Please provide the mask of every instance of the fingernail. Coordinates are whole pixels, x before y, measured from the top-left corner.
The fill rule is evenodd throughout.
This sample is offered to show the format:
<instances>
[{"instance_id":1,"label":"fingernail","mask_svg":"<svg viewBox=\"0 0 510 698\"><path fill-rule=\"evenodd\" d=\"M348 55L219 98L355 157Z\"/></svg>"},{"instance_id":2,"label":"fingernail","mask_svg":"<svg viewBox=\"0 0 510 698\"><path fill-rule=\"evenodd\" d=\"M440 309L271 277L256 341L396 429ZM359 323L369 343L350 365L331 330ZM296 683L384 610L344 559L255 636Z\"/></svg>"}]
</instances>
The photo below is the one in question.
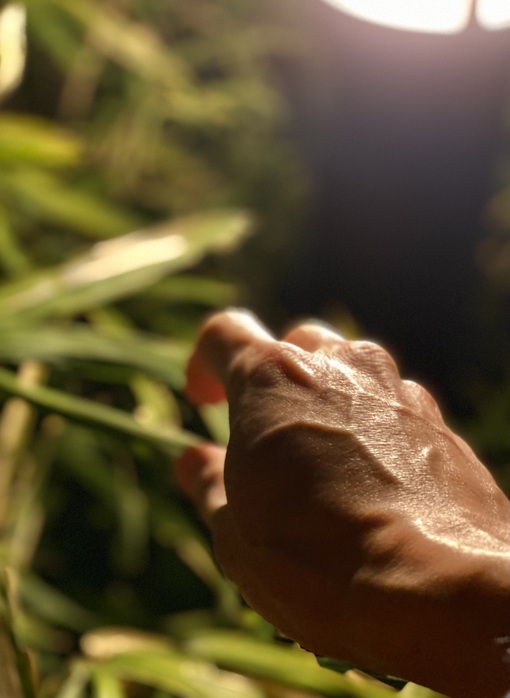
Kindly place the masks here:
<instances>
[{"instance_id":1,"label":"fingernail","mask_svg":"<svg viewBox=\"0 0 510 698\"><path fill-rule=\"evenodd\" d=\"M229 307L224 311L232 320L240 325L244 329L248 328L253 334L264 340L275 338L273 336L258 317L251 311L243 308Z\"/></svg>"}]
</instances>

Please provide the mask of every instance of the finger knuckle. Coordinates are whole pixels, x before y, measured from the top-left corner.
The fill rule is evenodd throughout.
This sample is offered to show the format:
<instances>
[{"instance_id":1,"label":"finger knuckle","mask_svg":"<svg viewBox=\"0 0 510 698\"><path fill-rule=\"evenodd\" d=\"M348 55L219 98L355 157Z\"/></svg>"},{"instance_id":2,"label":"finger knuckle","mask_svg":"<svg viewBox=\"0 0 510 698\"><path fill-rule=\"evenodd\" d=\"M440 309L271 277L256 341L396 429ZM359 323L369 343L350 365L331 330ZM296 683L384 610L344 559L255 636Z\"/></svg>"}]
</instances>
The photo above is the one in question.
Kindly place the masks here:
<instances>
[{"instance_id":1,"label":"finger knuckle","mask_svg":"<svg viewBox=\"0 0 510 698\"><path fill-rule=\"evenodd\" d=\"M429 392L421 385L411 380L404 380L402 383L406 394L409 400L428 409L438 413L440 412L437 402Z\"/></svg>"},{"instance_id":2,"label":"finger knuckle","mask_svg":"<svg viewBox=\"0 0 510 698\"><path fill-rule=\"evenodd\" d=\"M236 384L252 388L267 389L279 384L286 378L292 375L292 370L295 363L294 350L279 344L250 344L240 350L232 362L230 368L230 378Z\"/></svg>"},{"instance_id":3,"label":"finger knuckle","mask_svg":"<svg viewBox=\"0 0 510 698\"><path fill-rule=\"evenodd\" d=\"M271 354L266 347L251 344L241 349L234 358L230 366L230 373L231 379L238 383L263 386L273 383L275 370L272 359Z\"/></svg>"},{"instance_id":4,"label":"finger knuckle","mask_svg":"<svg viewBox=\"0 0 510 698\"><path fill-rule=\"evenodd\" d=\"M383 368L397 373L397 367L394 360L387 350L376 343L368 340L359 340L351 343L351 348L356 359L367 367L373 366L375 368Z\"/></svg>"}]
</instances>

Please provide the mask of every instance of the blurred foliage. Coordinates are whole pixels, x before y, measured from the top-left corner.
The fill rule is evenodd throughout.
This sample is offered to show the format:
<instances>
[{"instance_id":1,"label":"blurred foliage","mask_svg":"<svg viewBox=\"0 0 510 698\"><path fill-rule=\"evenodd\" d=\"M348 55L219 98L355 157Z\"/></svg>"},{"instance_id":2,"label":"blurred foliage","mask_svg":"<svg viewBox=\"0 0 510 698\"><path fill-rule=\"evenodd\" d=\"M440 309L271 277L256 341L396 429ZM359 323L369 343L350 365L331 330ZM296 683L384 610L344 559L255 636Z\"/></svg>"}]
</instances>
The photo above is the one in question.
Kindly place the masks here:
<instances>
[{"instance_id":1,"label":"blurred foliage","mask_svg":"<svg viewBox=\"0 0 510 698\"><path fill-rule=\"evenodd\" d=\"M0 695L12 698L142 698L191 697L288 698L312 694L343 698L382 698L393 690L355 671L344 675L320 668L311 654L275 641L273 629L245 606L214 565L206 532L171 483L171 463L184 447L207 435L225 440L225 414L220 410L192 411L182 398L183 370L200 319L210 308L244 300L250 288L252 308L270 296L271 265L281 263L285 239L306 188L300 166L283 136L284 108L268 74L268 62L277 52L295 50L295 40L266 24L263 2L253 0L28 0L0 5L0 333L0 397ZM429 691L407 684L402 696L432 696Z\"/></svg>"},{"instance_id":2,"label":"blurred foliage","mask_svg":"<svg viewBox=\"0 0 510 698\"><path fill-rule=\"evenodd\" d=\"M271 273L263 273L278 263L292 215L297 215L304 185L301 167L285 139L274 137L284 124L283 102L268 78L267 61L285 45L291 51L292 41L263 22L263 3L195 0L189 2L112 0L100 3L89 0L28 1L29 59L23 84L14 95L14 105L51 118L54 124L71 126L75 140L55 148L59 155L43 170L19 161L8 179L19 215L28 208L66 237L66 247L62 240L52 248L31 233L31 224L24 215L17 228L29 243L38 262L58 261L72 249L72 237L107 238L154 220L167 219L210 208L246 207L259 213L258 244L252 244L251 253L261 256L257 274L245 255L231 255L224 263L238 280L246 279L245 289L257 287L250 300L261 303L270 296ZM53 167L68 165L66 178L56 174Z\"/></svg>"},{"instance_id":3,"label":"blurred foliage","mask_svg":"<svg viewBox=\"0 0 510 698\"><path fill-rule=\"evenodd\" d=\"M489 201L485 213L485 234L476 252L476 261L483 275L485 282L477 304L477 319L480 330L488 339L488 344L496 348L486 355L486 370L484 375L479 375L467 382L466 401L473 406L473 416L458 426L475 449L493 469L496 479L510 497L510 280L510 170L507 152L500 155L501 176L497 192Z\"/></svg>"}]
</instances>

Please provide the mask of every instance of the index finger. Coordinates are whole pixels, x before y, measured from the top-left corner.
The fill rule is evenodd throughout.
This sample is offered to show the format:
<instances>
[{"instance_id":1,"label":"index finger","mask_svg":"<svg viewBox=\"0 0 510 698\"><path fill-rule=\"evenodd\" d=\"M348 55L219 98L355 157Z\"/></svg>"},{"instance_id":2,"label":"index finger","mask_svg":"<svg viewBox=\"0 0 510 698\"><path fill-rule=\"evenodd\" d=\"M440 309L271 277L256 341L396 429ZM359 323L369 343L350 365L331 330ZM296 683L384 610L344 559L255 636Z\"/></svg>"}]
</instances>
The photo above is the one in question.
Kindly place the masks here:
<instances>
[{"instance_id":1,"label":"index finger","mask_svg":"<svg viewBox=\"0 0 510 698\"><path fill-rule=\"evenodd\" d=\"M225 398L225 385L231 363L240 351L255 343L272 343L276 341L250 312L242 310L232 309L212 315L204 324L187 367L185 395L195 405L222 402Z\"/></svg>"}]
</instances>

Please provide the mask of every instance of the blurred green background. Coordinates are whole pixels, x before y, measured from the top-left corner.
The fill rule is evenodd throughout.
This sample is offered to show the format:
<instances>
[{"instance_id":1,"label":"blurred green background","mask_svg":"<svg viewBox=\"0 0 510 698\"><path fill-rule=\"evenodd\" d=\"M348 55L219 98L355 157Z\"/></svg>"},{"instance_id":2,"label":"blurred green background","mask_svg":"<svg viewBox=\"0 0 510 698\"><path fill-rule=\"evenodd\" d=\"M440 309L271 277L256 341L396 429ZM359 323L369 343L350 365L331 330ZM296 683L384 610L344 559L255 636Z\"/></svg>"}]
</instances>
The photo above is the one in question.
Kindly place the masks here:
<instances>
[{"instance_id":1,"label":"blurred green background","mask_svg":"<svg viewBox=\"0 0 510 698\"><path fill-rule=\"evenodd\" d=\"M232 304L248 305L278 331L290 318L280 282L300 241L294 236L307 216L316 183L293 137L292 110L276 76L293 59L305 65L314 47L302 26L280 20L289 10L289 3L221 0L29 0L0 6L0 358L0 526L0 694L10 698L49 697L149 698L188 697L290 698L311 694L352 698L380 698L390 691L365 676L335 673L319 667L311 655L276 638L274 630L243 604L213 564L207 533L172 482L172 459L200 438L226 439L226 417L222 408L192 410L182 397L183 371L201 320L214 308ZM509 385L506 357L498 356L497 382L481 378L480 399L464 418L451 415L504 482L510 457L508 421ZM492 225L478 253L487 278L483 288L497 325L508 302L509 278L508 200L503 193L491 203ZM323 315L351 337L364 330L347 307L326 307ZM399 693L407 698L433 696L430 691L409 685Z\"/></svg>"}]
</instances>

